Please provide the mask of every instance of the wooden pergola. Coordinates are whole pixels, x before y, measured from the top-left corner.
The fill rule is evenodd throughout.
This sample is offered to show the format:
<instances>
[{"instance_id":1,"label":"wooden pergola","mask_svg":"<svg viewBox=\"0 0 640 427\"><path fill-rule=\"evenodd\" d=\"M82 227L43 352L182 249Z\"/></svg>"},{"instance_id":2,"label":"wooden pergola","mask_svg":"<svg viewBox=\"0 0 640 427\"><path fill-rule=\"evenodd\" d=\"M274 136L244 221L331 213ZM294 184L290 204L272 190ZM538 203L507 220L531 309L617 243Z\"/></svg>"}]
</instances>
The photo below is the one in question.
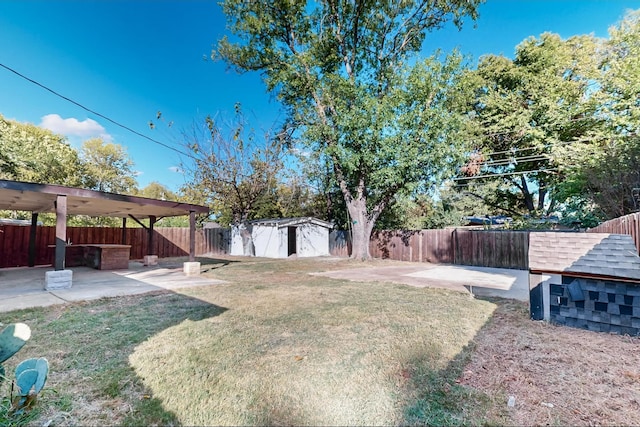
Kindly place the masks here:
<instances>
[{"instance_id":1,"label":"wooden pergola","mask_svg":"<svg viewBox=\"0 0 640 427\"><path fill-rule=\"evenodd\" d=\"M56 213L56 234L54 267L56 271L63 270L67 242L66 225L68 215L82 215L123 218L123 244L126 244L126 222L129 217L147 230L149 251L153 249L153 229L156 221L165 217L190 215L190 238L189 261L195 261L195 214L209 214L209 208L205 206L125 195L47 184L43 184L5 180L0 180L0 209L26 211L32 214L29 244L29 265L33 266L35 262L35 244L38 213ZM149 226L142 223L141 219L149 219Z\"/></svg>"}]
</instances>

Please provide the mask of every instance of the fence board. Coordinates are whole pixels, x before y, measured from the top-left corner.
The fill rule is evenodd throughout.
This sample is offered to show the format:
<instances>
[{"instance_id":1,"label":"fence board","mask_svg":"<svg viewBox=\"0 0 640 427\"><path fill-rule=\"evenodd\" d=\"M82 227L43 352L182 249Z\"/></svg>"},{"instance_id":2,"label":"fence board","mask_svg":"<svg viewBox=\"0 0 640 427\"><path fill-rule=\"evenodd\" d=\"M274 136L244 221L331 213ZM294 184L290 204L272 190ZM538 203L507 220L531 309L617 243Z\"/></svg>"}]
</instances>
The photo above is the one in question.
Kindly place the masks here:
<instances>
[{"instance_id":1,"label":"fence board","mask_svg":"<svg viewBox=\"0 0 640 427\"><path fill-rule=\"evenodd\" d=\"M329 251L332 256L344 257L348 257L351 252L351 236L349 232L345 230L332 230L329 235Z\"/></svg>"},{"instance_id":2,"label":"fence board","mask_svg":"<svg viewBox=\"0 0 640 427\"><path fill-rule=\"evenodd\" d=\"M639 228L640 224L640 213L637 212L613 219L607 221L593 228L588 229L587 232L596 233L624 234L632 236L632 238L635 244L639 254L640 254L640 232Z\"/></svg>"}]
</instances>

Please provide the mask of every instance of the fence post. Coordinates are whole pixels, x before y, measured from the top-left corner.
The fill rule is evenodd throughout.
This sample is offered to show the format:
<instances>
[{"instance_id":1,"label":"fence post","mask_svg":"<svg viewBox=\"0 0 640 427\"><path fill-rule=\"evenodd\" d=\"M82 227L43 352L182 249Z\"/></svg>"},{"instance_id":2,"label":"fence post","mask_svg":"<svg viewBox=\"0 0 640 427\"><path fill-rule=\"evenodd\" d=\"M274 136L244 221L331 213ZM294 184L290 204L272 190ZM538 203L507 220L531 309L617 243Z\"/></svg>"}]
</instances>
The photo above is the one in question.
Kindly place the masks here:
<instances>
[{"instance_id":1,"label":"fence post","mask_svg":"<svg viewBox=\"0 0 640 427\"><path fill-rule=\"evenodd\" d=\"M457 230L455 227L451 233L452 237L452 255L453 257L452 264L456 265L457 263L457 247L458 245Z\"/></svg>"}]
</instances>

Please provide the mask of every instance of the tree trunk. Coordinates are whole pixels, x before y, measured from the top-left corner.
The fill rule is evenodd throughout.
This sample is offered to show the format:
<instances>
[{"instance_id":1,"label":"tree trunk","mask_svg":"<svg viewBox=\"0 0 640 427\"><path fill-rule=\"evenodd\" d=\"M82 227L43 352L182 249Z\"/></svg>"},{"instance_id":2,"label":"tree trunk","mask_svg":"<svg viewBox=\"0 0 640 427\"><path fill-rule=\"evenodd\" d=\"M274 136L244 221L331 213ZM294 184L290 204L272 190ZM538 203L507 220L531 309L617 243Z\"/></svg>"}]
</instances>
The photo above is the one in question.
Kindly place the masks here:
<instances>
[{"instance_id":1,"label":"tree trunk","mask_svg":"<svg viewBox=\"0 0 640 427\"><path fill-rule=\"evenodd\" d=\"M371 256L369 248L370 239L375 222L375 218L371 219L368 214L366 208L366 204L362 201L352 201L351 203L347 203L347 207L352 220L352 249L351 258L354 259L363 260L362 261L371 259Z\"/></svg>"},{"instance_id":2,"label":"tree trunk","mask_svg":"<svg viewBox=\"0 0 640 427\"><path fill-rule=\"evenodd\" d=\"M525 178L524 175L519 176L521 180L521 184L520 188L523 195L524 199L525 206L529 213L534 213L535 211L535 207L533 197L531 193L529 192L527 183Z\"/></svg>"},{"instance_id":3,"label":"tree trunk","mask_svg":"<svg viewBox=\"0 0 640 427\"><path fill-rule=\"evenodd\" d=\"M242 222L239 227L240 233L242 239L243 255L248 256L255 256L255 248L252 237L252 226L247 222Z\"/></svg>"},{"instance_id":4,"label":"tree trunk","mask_svg":"<svg viewBox=\"0 0 640 427\"><path fill-rule=\"evenodd\" d=\"M538 204L537 208L540 213L544 212L544 206L546 198L547 192L547 190L546 185L542 185L538 190Z\"/></svg>"}]
</instances>

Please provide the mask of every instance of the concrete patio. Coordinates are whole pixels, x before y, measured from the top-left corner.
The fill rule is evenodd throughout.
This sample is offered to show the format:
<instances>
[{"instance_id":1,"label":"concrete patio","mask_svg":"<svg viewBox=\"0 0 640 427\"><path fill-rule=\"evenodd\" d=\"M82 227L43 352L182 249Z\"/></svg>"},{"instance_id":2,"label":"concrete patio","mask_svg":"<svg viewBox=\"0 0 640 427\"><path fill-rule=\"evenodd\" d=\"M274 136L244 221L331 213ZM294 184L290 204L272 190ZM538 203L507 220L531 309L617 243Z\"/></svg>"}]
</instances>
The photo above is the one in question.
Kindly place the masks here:
<instances>
[{"instance_id":1,"label":"concrete patio","mask_svg":"<svg viewBox=\"0 0 640 427\"><path fill-rule=\"evenodd\" d=\"M504 269L454 265L441 265L425 263L407 263L403 265L382 267L362 268L329 271L313 274L339 279L343 279L355 281L367 281L372 280L399 283L417 287L430 287L448 289L468 293L480 297L497 297L529 301L528 271L524 270Z\"/></svg>"},{"instance_id":2,"label":"concrete patio","mask_svg":"<svg viewBox=\"0 0 640 427\"><path fill-rule=\"evenodd\" d=\"M0 269L0 312L39 306L46 306L70 302L144 293L161 290L172 290L189 287L214 285L224 282L199 276L186 276L183 272L181 263L175 265L145 266L139 262L130 262L127 270L97 270L87 267L73 267L68 269L73 271L73 286L68 289L52 290L48 291L44 289L45 272L54 270L51 266L29 268L25 267L4 269Z\"/></svg>"}]
</instances>

